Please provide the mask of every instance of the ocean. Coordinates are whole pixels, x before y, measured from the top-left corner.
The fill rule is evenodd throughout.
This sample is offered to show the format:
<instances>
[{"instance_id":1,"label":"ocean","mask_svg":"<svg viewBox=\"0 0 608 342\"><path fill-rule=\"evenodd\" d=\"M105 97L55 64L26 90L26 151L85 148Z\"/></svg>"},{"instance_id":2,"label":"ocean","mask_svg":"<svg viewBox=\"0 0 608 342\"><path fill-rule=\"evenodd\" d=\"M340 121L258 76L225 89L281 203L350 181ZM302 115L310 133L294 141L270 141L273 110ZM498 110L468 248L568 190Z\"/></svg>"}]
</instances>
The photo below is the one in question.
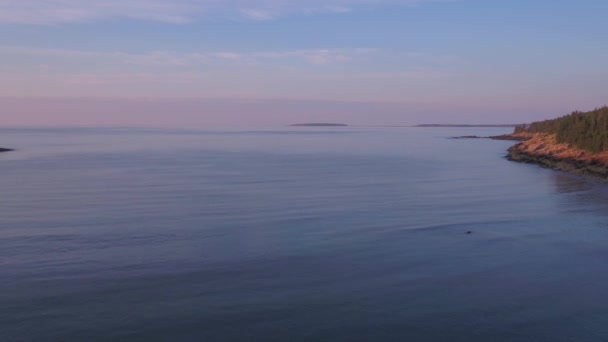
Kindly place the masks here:
<instances>
[{"instance_id":1,"label":"ocean","mask_svg":"<svg viewBox=\"0 0 608 342\"><path fill-rule=\"evenodd\" d=\"M263 129L189 130L110 128L0 128L0 146L18 149L0 156L0 341L522 341L608 341L608 185L531 165L510 162L503 158L512 142L475 139L452 140L450 136L503 134L507 128L274 128Z\"/></svg>"}]
</instances>

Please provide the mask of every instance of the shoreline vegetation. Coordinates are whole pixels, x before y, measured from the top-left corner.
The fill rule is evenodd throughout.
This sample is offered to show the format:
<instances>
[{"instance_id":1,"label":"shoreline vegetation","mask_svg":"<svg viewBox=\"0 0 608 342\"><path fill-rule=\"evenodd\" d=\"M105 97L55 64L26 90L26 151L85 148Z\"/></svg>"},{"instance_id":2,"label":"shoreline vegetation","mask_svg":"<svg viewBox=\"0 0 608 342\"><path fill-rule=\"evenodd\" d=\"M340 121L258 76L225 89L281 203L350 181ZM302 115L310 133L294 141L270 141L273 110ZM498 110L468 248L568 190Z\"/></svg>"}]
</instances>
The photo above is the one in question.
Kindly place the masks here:
<instances>
[{"instance_id":1,"label":"shoreline vegetation","mask_svg":"<svg viewBox=\"0 0 608 342\"><path fill-rule=\"evenodd\" d=\"M589 112L581 112L577 111L559 118L515 126L514 133L495 137L479 137L475 136L455 137L453 138L487 138L501 140L519 140L520 142L510 147L506 158L512 161L536 164L543 167L600 180L608 183L608 107L602 107Z\"/></svg>"}]
</instances>

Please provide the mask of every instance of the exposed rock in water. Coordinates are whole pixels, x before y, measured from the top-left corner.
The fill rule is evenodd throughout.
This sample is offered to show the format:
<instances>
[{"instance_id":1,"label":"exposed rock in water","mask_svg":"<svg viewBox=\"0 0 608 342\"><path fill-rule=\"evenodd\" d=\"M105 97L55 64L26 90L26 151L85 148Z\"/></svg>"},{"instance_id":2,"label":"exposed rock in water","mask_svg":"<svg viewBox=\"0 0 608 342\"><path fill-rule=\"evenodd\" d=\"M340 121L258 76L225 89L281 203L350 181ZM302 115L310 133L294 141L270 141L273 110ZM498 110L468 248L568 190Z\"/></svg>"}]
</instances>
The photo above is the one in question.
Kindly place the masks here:
<instances>
[{"instance_id":1,"label":"exposed rock in water","mask_svg":"<svg viewBox=\"0 0 608 342\"><path fill-rule=\"evenodd\" d=\"M13 151L12 149L2 148L0 148L0 152L8 152Z\"/></svg>"},{"instance_id":2,"label":"exposed rock in water","mask_svg":"<svg viewBox=\"0 0 608 342\"><path fill-rule=\"evenodd\" d=\"M450 137L450 139L480 139L485 137L483 137L472 135L468 135L470 136L462 136Z\"/></svg>"},{"instance_id":3,"label":"exposed rock in water","mask_svg":"<svg viewBox=\"0 0 608 342\"><path fill-rule=\"evenodd\" d=\"M289 126L296 127L345 127L349 126L347 124L337 123L300 123L296 124L293 124Z\"/></svg>"},{"instance_id":4,"label":"exposed rock in water","mask_svg":"<svg viewBox=\"0 0 608 342\"><path fill-rule=\"evenodd\" d=\"M529 135L509 134L503 134L505 135L489 136L478 136L474 135L462 136L451 137L450 139L485 139L500 140L519 141L523 141L527 140L531 138Z\"/></svg>"}]
</instances>

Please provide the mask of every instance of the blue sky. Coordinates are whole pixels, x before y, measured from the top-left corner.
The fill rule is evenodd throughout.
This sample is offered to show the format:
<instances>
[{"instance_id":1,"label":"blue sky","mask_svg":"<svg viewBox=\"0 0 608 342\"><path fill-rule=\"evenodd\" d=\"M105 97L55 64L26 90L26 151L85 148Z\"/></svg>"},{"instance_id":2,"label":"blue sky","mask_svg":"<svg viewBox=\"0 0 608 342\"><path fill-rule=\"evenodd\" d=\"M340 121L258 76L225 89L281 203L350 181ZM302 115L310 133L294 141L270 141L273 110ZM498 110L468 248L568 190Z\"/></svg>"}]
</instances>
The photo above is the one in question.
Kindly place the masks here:
<instances>
[{"instance_id":1,"label":"blue sky","mask_svg":"<svg viewBox=\"0 0 608 342\"><path fill-rule=\"evenodd\" d=\"M584 110L608 104L608 49L607 2L599 0L484 0L53 0L0 0L0 52L3 62L0 66L0 103L11 112L0 124L11 125L83 124L134 125L228 125L240 123L284 124L294 120L339 120L359 124L410 124L423 122L478 123L520 122L562 115L576 109ZM175 111L171 119L149 113L160 104Z\"/></svg>"}]
</instances>

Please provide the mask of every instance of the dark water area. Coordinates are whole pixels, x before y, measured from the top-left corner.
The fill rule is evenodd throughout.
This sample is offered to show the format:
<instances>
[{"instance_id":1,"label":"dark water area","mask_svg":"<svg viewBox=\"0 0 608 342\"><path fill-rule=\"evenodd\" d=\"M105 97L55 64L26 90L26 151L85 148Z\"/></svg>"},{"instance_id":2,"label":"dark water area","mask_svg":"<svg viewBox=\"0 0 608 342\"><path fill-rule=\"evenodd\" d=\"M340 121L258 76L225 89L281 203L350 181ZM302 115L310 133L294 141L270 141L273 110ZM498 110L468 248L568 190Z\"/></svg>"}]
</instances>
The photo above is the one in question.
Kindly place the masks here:
<instances>
[{"instance_id":1,"label":"dark water area","mask_svg":"<svg viewBox=\"0 0 608 342\"><path fill-rule=\"evenodd\" d=\"M0 145L18 150L0 155L0 341L608 341L608 185L533 166L509 162L503 158L512 142L485 140L449 140L450 136L503 134L509 129L487 128L283 128L264 131L242 130L202 131L115 129L0 129Z\"/></svg>"}]
</instances>

